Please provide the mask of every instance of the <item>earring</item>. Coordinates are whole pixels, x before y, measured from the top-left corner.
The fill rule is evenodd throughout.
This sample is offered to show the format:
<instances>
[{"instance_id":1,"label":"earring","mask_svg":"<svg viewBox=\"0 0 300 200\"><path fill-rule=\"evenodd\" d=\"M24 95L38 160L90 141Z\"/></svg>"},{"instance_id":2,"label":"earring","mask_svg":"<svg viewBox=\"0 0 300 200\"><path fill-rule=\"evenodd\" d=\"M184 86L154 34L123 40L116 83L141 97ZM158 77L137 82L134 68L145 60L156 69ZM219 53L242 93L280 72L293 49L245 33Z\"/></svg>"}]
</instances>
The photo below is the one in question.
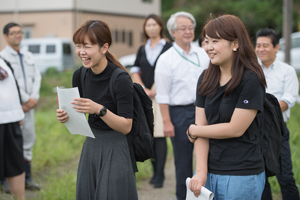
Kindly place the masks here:
<instances>
[{"instance_id":1,"label":"earring","mask_svg":"<svg viewBox=\"0 0 300 200\"><path fill-rule=\"evenodd\" d=\"M232 50L236 52L238 50L235 48Z\"/></svg>"}]
</instances>

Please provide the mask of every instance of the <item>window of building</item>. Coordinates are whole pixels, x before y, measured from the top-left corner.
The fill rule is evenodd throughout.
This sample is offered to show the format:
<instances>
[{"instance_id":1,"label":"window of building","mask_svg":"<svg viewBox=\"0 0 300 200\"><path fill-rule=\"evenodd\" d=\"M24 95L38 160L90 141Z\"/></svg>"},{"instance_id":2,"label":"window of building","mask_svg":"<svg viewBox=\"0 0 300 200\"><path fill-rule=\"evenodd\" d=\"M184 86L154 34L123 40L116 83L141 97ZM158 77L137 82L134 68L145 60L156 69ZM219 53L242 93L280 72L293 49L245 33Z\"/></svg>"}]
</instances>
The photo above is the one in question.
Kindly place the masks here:
<instances>
[{"instance_id":1,"label":"window of building","mask_svg":"<svg viewBox=\"0 0 300 200\"><path fill-rule=\"evenodd\" d=\"M114 34L114 41L116 42L120 41L117 39L119 39L118 34L119 34L117 29L116 31L115 29Z\"/></svg>"},{"instance_id":2,"label":"window of building","mask_svg":"<svg viewBox=\"0 0 300 200\"><path fill-rule=\"evenodd\" d=\"M124 29L122 32L122 42L125 43L126 41L126 33Z\"/></svg>"},{"instance_id":3,"label":"window of building","mask_svg":"<svg viewBox=\"0 0 300 200\"><path fill-rule=\"evenodd\" d=\"M29 45L28 47L28 51L29 51L34 54L39 54L40 52L40 45Z\"/></svg>"},{"instance_id":4,"label":"window of building","mask_svg":"<svg viewBox=\"0 0 300 200\"><path fill-rule=\"evenodd\" d=\"M23 34L23 38L32 38L33 34L33 27L31 26L23 26L22 28Z\"/></svg>"},{"instance_id":5,"label":"window of building","mask_svg":"<svg viewBox=\"0 0 300 200\"><path fill-rule=\"evenodd\" d=\"M56 46L54 45L46 45L46 53L55 53L56 51Z\"/></svg>"},{"instance_id":6,"label":"window of building","mask_svg":"<svg viewBox=\"0 0 300 200\"><path fill-rule=\"evenodd\" d=\"M129 31L128 35L129 33L129 39L128 43L130 47L133 46L133 35L132 31Z\"/></svg>"}]
</instances>

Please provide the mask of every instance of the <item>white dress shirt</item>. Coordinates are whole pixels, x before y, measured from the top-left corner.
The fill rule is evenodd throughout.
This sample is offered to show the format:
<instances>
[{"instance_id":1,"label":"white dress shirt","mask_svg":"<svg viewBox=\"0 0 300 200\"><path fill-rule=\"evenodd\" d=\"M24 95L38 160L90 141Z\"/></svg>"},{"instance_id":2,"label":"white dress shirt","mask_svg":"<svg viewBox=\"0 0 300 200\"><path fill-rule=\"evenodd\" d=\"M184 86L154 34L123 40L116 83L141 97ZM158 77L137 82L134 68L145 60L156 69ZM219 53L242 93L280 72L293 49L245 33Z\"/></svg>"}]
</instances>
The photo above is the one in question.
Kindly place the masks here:
<instances>
[{"instance_id":1,"label":"white dress shirt","mask_svg":"<svg viewBox=\"0 0 300 200\"><path fill-rule=\"evenodd\" d=\"M145 53L148 61L151 66L153 67L157 58L161 52L163 48L166 43L166 41L163 37L153 49L151 47L151 41L152 40L148 39L145 45ZM140 66L133 66L130 71L131 74L135 73L139 73L141 69Z\"/></svg>"},{"instance_id":2,"label":"white dress shirt","mask_svg":"<svg viewBox=\"0 0 300 200\"><path fill-rule=\"evenodd\" d=\"M24 114L20 103L19 96L15 80L12 73L10 69L3 60L3 59L0 58L0 65L8 74L8 78L7 76L4 80L0 80L0 124L5 124L14 122L18 122L24 118Z\"/></svg>"},{"instance_id":3,"label":"white dress shirt","mask_svg":"<svg viewBox=\"0 0 300 200\"><path fill-rule=\"evenodd\" d=\"M266 92L273 94L278 100L278 101L282 101L286 102L288 106L287 110L283 112L284 121L287 122L290 116L290 109L294 106L298 96L299 83L295 69L289 65L276 59L272 65L267 69L260 61L260 63L264 72L267 84Z\"/></svg>"},{"instance_id":4,"label":"white dress shirt","mask_svg":"<svg viewBox=\"0 0 300 200\"><path fill-rule=\"evenodd\" d=\"M162 54L159 58L156 65L155 74L155 81L157 90L156 99L159 104L168 104L172 106L181 105L188 105L194 103L196 96L197 81L203 70L209 66L210 60L207 54L203 48L197 47L190 45L190 50L188 54L174 42L172 47ZM195 65L199 63L199 66Z\"/></svg>"}]
</instances>

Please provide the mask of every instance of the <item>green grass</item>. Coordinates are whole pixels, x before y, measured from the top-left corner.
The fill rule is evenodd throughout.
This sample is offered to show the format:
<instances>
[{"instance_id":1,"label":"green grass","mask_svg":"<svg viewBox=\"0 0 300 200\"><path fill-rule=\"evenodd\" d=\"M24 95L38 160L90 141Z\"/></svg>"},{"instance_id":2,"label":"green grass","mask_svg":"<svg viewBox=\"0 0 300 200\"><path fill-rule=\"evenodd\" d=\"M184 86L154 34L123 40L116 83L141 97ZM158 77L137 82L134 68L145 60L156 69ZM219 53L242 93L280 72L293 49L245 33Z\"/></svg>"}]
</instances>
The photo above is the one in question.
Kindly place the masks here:
<instances>
[{"instance_id":1,"label":"green grass","mask_svg":"<svg viewBox=\"0 0 300 200\"><path fill-rule=\"evenodd\" d=\"M32 163L33 178L42 185L42 190L38 193L38 197L30 199L57 200L70 200L75 199L76 176L78 160L85 137L77 135L71 135L65 126L57 121L55 111L58 107L56 103L56 94L52 90L57 86L71 87L72 71L65 73L50 73L43 76L41 90L41 95L39 103L36 109L36 116L35 114L37 139L33 152L34 156ZM290 131L290 142L292 154L294 177L297 183L298 188L300 188L300 157L296 155L300 155L300 105L297 103L291 111L291 117L288 123L288 127ZM141 180L145 179L149 179L152 174L152 168L150 159L143 163L138 163L139 172L136 173L137 185L138 189ZM280 190L276 178L269 178L272 189L274 199L281 199ZM172 149L170 140L168 138L168 156L172 156Z\"/></svg>"}]
</instances>

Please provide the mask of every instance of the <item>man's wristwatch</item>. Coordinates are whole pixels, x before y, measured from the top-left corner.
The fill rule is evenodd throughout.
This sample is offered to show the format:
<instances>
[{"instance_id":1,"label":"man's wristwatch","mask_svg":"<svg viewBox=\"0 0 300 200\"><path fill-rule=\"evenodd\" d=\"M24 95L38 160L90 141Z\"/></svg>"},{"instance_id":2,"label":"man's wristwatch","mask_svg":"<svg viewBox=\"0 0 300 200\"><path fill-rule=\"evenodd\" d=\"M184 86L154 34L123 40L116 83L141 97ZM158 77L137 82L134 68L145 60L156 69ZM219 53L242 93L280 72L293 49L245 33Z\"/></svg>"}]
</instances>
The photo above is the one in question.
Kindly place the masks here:
<instances>
[{"instance_id":1,"label":"man's wristwatch","mask_svg":"<svg viewBox=\"0 0 300 200\"><path fill-rule=\"evenodd\" d=\"M94 115L97 117L102 117L107 113L107 109L104 105L103 107L100 111L99 114L94 113L96 114Z\"/></svg>"}]
</instances>

